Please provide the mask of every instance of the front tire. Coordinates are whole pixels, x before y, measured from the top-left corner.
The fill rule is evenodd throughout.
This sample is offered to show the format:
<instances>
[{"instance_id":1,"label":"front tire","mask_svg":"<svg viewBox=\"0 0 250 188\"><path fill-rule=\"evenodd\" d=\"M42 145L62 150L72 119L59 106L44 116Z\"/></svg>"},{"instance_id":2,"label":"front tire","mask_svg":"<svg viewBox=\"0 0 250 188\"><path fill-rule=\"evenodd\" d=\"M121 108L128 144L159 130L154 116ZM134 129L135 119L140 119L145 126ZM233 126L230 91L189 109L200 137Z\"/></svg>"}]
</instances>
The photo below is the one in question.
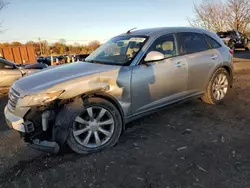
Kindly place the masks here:
<instances>
[{"instance_id":1,"label":"front tire","mask_svg":"<svg viewBox=\"0 0 250 188\"><path fill-rule=\"evenodd\" d=\"M94 97L84 100L84 108L80 114L76 117L75 121L70 129L69 138L68 136L67 142L70 148L75 152L79 154L85 154L97 152L106 148L109 148L113 146L117 143L122 131L122 120L121 115L118 110L113 104L106 100L101 98Z\"/></svg>"},{"instance_id":2,"label":"front tire","mask_svg":"<svg viewBox=\"0 0 250 188\"><path fill-rule=\"evenodd\" d=\"M217 69L210 80L205 93L202 97L201 99L206 103L208 104L212 104L214 105L219 103L223 101L227 95L230 88L230 83L229 74L224 68L220 68L218 69Z\"/></svg>"}]
</instances>

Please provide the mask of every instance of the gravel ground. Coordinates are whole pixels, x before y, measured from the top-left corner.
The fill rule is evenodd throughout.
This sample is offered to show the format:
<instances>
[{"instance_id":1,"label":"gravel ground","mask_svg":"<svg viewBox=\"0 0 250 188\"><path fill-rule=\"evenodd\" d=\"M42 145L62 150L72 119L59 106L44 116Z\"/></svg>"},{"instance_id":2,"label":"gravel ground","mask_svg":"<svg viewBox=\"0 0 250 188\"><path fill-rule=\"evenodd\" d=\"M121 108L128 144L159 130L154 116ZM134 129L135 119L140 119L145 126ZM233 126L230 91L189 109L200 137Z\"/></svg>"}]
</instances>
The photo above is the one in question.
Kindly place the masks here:
<instances>
[{"instance_id":1,"label":"gravel ground","mask_svg":"<svg viewBox=\"0 0 250 188\"><path fill-rule=\"evenodd\" d=\"M129 124L127 129L116 146L105 151L90 155L80 156L70 152L63 155L55 155L47 154L33 150L25 146L15 131L7 130L3 120L0 130L0 187L13 188L22 187L26 188L33 187L72 187L136 188L250 188L250 153L248 149L250 141L250 127L248 127L250 120L249 112L250 108L250 69L246 68L250 63L247 52L238 52L237 57L234 86L225 102L216 106L207 105L198 99L177 105L133 122ZM6 99L0 99L1 106L5 103ZM244 61L239 60L245 57Z\"/></svg>"}]
</instances>

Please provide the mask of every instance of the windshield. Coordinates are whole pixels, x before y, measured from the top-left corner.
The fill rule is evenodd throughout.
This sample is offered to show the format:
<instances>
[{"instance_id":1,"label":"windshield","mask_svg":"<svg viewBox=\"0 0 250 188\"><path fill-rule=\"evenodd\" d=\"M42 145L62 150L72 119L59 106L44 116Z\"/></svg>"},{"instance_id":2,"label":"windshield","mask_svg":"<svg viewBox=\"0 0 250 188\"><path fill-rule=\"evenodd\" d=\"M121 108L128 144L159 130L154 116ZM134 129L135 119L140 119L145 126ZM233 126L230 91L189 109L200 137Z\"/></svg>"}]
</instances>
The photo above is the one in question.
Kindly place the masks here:
<instances>
[{"instance_id":1,"label":"windshield","mask_svg":"<svg viewBox=\"0 0 250 188\"><path fill-rule=\"evenodd\" d=\"M99 63L115 65L129 65L134 58L140 50L146 41L146 37L136 36L121 36L113 38L104 44L95 51L88 56L85 60L86 62Z\"/></svg>"}]
</instances>

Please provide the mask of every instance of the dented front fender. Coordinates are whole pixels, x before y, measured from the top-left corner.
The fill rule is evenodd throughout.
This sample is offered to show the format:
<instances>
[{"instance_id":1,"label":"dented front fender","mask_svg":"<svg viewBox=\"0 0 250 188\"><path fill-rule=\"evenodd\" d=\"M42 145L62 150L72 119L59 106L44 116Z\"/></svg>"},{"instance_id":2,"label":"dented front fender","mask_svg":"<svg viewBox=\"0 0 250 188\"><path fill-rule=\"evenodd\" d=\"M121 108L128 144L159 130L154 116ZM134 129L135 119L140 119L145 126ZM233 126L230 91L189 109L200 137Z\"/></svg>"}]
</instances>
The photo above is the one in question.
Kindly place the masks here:
<instances>
[{"instance_id":1,"label":"dented front fender","mask_svg":"<svg viewBox=\"0 0 250 188\"><path fill-rule=\"evenodd\" d=\"M56 91L63 90L66 91L57 98L63 100L73 98L78 96L82 96L89 93L102 92L114 97L121 107L125 116L129 115L131 112L131 104L130 89L131 71L131 67L121 67L121 68L100 73L86 76L77 78L58 84L54 86L49 89L51 91Z\"/></svg>"}]
</instances>

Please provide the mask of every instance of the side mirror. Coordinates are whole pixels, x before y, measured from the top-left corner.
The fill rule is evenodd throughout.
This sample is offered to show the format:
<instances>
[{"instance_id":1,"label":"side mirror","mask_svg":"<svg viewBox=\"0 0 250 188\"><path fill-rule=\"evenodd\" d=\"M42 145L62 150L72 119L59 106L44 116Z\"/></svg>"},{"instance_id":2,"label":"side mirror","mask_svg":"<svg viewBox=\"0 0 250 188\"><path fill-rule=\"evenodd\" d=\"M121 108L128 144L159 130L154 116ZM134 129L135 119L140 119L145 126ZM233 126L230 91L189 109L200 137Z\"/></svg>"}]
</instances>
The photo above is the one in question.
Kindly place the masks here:
<instances>
[{"instance_id":1,"label":"side mirror","mask_svg":"<svg viewBox=\"0 0 250 188\"><path fill-rule=\"evenodd\" d=\"M144 61L147 62L160 61L164 59L165 58L163 54L159 52L155 51L152 51L148 53L145 58Z\"/></svg>"}]
</instances>

